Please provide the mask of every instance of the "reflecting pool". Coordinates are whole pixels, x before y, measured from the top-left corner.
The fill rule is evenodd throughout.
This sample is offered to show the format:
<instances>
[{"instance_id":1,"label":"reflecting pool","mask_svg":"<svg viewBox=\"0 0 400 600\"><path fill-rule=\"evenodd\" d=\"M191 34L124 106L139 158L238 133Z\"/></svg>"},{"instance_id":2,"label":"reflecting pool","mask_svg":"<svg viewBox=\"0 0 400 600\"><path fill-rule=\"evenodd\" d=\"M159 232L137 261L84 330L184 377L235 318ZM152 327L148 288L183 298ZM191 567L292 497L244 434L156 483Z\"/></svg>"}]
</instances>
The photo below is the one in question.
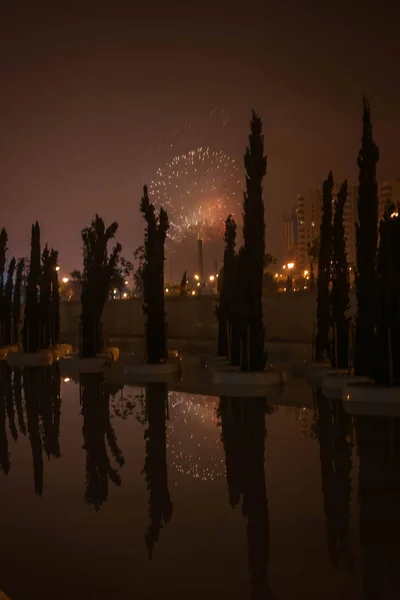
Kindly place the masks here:
<instances>
[{"instance_id":1,"label":"reflecting pool","mask_svg":"<svg viewBox=\"0 0 400 600\"><path fill-rule=\"evenodd\" d=\"M328 400L299 380L289 381L283 394L272 398L236 398L212 396L167 389L166 384L154 383L139 387L110 383L98 374L81 375L79 382L60 376L59 366L11 371L4 363L0 364L0 503L1 535L0 586L13 600L64 599L186 598L367 599L400 597L399 565L400 503L400 418L350 417L340 402Z\"/></svg>"}]
</instances>

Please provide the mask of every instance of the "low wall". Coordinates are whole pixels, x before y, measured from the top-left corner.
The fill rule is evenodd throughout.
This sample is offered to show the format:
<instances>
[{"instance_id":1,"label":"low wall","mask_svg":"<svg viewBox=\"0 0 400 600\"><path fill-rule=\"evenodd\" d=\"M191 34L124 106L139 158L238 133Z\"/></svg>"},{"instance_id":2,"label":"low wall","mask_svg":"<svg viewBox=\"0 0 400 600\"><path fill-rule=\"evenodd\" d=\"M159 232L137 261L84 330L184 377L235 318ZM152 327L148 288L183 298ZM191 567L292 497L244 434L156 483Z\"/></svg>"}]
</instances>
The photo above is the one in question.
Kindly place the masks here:
<instances>
[{"instance_id":1,"label":"low wall","mask_svg":"<svg viewBox=\"0 0 400 600\"><path fill-rule=\"evenodd\" d=\"M264 320L267 340L279 342L312 342L313 324L316 319L316 293L306 291L290 293L263 293ZM214 296L185 297L172 297L166 299L166 307L168 327L168 335L170 339L195 340L199 341L217 339L217 323L214 315L216 300ZM106 337L129 337L136 338L144 336L144 323L141 299L129 299L127 300L112 300L107 302L104 312L104 329ZM60 306L61 334L64 338L78 338L80 309L80 302L62 302ZM354 314L355 304L355 295L352 291L350 315Z\"/></svg>"}]
</instances>

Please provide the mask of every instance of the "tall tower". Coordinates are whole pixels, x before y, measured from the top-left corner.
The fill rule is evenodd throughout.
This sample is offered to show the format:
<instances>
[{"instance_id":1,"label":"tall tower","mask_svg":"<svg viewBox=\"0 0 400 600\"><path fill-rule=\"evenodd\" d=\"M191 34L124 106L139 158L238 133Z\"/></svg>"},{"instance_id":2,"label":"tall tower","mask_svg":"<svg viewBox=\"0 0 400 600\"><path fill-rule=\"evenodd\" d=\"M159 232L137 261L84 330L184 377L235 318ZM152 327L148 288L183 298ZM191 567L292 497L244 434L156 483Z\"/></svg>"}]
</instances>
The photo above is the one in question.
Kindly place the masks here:
<instances>
[{"instance_id":1,"label":"tall tower","mask_svg":"<svg viewBox=\"0 0 400 600\"><path fill-rule=\"evenodd\" d=\"M198 247L198 267L200 284L203 285L204 283L204 278L203 257L203 251L202 240L198 239L197 243Z\"/></svg>"}]
</instances>

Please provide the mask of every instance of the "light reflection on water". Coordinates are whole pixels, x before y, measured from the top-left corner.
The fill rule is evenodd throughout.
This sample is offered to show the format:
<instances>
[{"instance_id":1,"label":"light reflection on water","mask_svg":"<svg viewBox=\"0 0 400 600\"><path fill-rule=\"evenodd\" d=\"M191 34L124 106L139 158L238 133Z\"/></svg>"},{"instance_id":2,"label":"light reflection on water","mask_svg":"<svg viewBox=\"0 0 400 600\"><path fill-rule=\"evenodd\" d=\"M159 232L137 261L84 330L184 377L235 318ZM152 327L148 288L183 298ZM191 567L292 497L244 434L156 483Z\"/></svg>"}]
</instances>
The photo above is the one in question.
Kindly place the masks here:
<instances>
[{"instance_id":1,"label":"light reflection on water","mask_svg":"<svg viewBox=\"0 0 400 600\"><path fill-rule=\"evenodd\" d=\"M58 367L11 372L3 363L0 367L0 485L1 535L0 585L13 600L37 598L126 598L134 595L145 598L268 598L395 598L400 590L398 571L400 520L400 420L395 418L348 417L340 403L330 401L298 382L290 382L278 408L259 398L233 399L170 391L162 384L135 387L104 383L103 376L85 375L77 382L59 377Z\"/></svg>"}]
</instances>

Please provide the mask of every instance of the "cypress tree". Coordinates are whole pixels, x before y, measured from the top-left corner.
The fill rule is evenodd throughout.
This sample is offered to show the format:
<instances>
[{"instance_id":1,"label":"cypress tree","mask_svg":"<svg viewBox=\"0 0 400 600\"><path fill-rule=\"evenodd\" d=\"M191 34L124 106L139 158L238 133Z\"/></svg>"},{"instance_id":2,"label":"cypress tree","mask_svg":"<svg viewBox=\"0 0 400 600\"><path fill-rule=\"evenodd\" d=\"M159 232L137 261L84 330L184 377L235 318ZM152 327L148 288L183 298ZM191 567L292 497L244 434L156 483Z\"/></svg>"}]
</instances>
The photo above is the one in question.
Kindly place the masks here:
<instances>
[{"instance_id":1,"label":"cypress tree","mask_svg":"<svg viewBox=\"0 0 400 600\"><path fill-rule=\"evenodd\" d=\"M262 133L262 119L253 111L250 126L249 145L244 156L244 162L246 174L246 190L243 203L244 213L243 237L244 241L245 280L239 283L245 287L245 308L247 324L246 330L242 332L242 348L243 346L241 369L247 371L263 371L267 358L264 349L265 331L263 320L262 290L265 252L265 225L262 181L266 173L267 160L264 154L264 137Z\"/></svg>"},{"instance_id":2,"label":"cypress tree","mask_svg":"<svg viewBox=\"0 0 400 600\"><path fill-rule=\"evenodd\" d=\"M81 234L83 243L83 257L84 267L82 275L82 282L81 303L82 307L81 318L81 333L82 337L80 353L84 357L95 357L102 349L104 345L104 339L102 327L102 317L104 306L108 296L111 282L119 263L121 250L121 245L117 243L108 256L107 244L115 235L118 225L115 221L106 229L103 219L96 215L90 226L83 229Z\"/></svg>"},{"instance_id":3,"label":"cypress tree","mask_svg":"<svg viewBox=\"0 0 400 600\"><path fill-rule=\"evenodd\" d=\"M394 205L388 205L385 210L384 216L380 223L379 233L380 241L377 262L377 267L379 299L379 314L376 345L377 349L374 373L374 380L381 385L388 385L394 382L400 382L400 219Z\"/></svg>"},{"instance_id":4,"label":"cypress tree","mask_svg":"<svg viewBox=\"0 0 400 600\"><path fill-rule=\"evenodd\" d=\"M52 250L50 258L52 266L51 277L52 290L51 305L50 311L51 313L51 344L59 344L60 322L60 312L59 308L60 304L60 292L58 274L56 267L58 262L58 251Z\"/></svg>"},{"instance_id":5,"label":"cypress tree","mask_svg":"<svg viewBox=\"0 0 400 600\"><path fill-rule=\"evenodd\" d=\"M13 319L13 330L12 343L16 345L19 341L20 326L21 316L21 299L22 279L25 263L25 261L22 257L18 262L16 273L16 277L14 289L12 312Z\"/></svg>"},{"instance_id":6,"label":"cypress tree","mask_svg":"<svg viewBox=\"0 0 400 600\"><path fill-rule=\"evenodd\" d=\"M46 243L42 256L42 270L39 287L40 287L40 299L39 303L40 313L40 347L44 349L49 348L51 341L51 314L50 309L51 305L52 283L52 264L50 258L50 251Z\"/></svg>"},{"instance_id":7,"label":"cypress tree","mask_svg":"<svg viewBox=\"0 0 400 600\"><path fill-rule=\"evenodd\" d=\"M6 257L8 237L6 230L3 227L0 232L0 345L2 346L6 344L5 339L6 314L5 297L4 290L6 277L5 276Z\"/></svg>"},{"instance_id":8,"label":"cypress tree","mask_svg":"<svg viewBox=\"0 0 400 600\"><path fill-rule=\"evenodd\" d=\"M218 321L218 345L217 352L218 356L225 357L230 355L228 348L228 329L230 332L231 339L233 311L233 301L235 293L235 288L238 282L236 280L236 257L235 253L236 237L236 223L230 214L225 222L225 246L223 264L222 280L221 284L219 302L216 313Z\"/></svg>"},{"instance_id":9,"label":"cypress tree","mask_svg":"<svg viewBox=\"0 0 400 600\"><path fill-rule=\"evenodd\" d=\"M143 309L146 321L147 359L147 363L158 363L166 359L166 331L164 285L165 241L167 231L169 227L168 216L164 208L160 209L159 215L156 215L154 206L149 200L147 186L144 186L140 209L146 222L144 245L143 282Z\"/></svg>"},{"instance_id":10,"label":"cypress tree","mask_svg":"<svg viewBox=\"0 0 400 600\"><path fill-rule=\"evenodd\" d=\"M160 530L172 519L173 506L170 496L168 484L167 454L166 447L166 418L168 407L168 391L165 383L152 383L147 385L146 398L146 411L148 427L145 432L146 448L145 462L143 470L146 479L149 496L148 501L149 525L145 538L149 560L152 560L155 543L159 540Z\"/></svg>"},{"instance_id":11,"label":"cypress tree","mask_svg":"<svg viewBox=\"0 0 400 600\"><path fill-rule=\"evenodd\" d=\"M345 234L343 216L344 208L347 197L347 180L345 180L340 189L335 202L335 210L333 226L333 256L332 279L332 322L334 334L333 339L332 363L334 367L343 369L348 367L349 322L349 318L345 315L349 308L349 291L350 287L349 282Z\"/></svg>"},{"instance_id":12,"label":"cypress tree","mask_svg":"<svg viewBox=\"0 0 400 600\"><path fill-rule=\"evenodd\" d=\"M329 289L330 279L330 270L332 255L332 193L334 184L332 171L330 171L327 179L323 182L322 216L320 231L320 244L318 260L317 301L317 329L315 345L315 355L317 361L322 361L330 354L329 341L329 327L331 318L330 313L330 293Z\"/></svg>"},{"instance_id":13,"label":"cypress tree","mask_svg":"<svg viewBox=\"0 0 400 600\"><path fill-rule=\"evenodd\" d=\"M8 267L7 276L7 280L5 285L4 304L5 311L4 312L5 321L4 322L4 342L6 345L10 345L12 341L12 306L13 284L13 280L16 263L14 256L10 262Z\"/></svg>"},{"instance_id":14,"label":"cypress tree","mask_svg":"<svg viewBox=\"0 0 400 600\"><path fill-rule=\"evenodd\" d=\"M38 291L41 274L40 232L38 221L32 226L30 262L26 292L25 310L23 330L23 346L25 352L35 352L39 350L40 346L40 316Z\"/></svg>"},{"instance_id":15,"label":"cypress tree","mask_svg":"<svg viewBox=\"0 0 400 600\"><path fill-rule=\"evenodd\" d=\"M378 203L376 173L376 166L379 159L379 150L373 139L371 116L369 104L364 96L363 101L363 124L362 143L357 162L359 170L358 220L356 226L356 246L357 264L356 279L357 313L355 351L355 375L372 376L374 369L375 345L374 331L377 323L376 269L378 213Z\"/></svg>"},{"instance_id":16,"label":"cypress tree","mask_svg":"<svg viewBox=\"0 0 400 600\"><path fill-rule=\"evenodd\" d=\"M187 272L186 269L182 277L180 285L180 296L185 297L183 296L187 296Z\"/></svg>"}]
</instances>

